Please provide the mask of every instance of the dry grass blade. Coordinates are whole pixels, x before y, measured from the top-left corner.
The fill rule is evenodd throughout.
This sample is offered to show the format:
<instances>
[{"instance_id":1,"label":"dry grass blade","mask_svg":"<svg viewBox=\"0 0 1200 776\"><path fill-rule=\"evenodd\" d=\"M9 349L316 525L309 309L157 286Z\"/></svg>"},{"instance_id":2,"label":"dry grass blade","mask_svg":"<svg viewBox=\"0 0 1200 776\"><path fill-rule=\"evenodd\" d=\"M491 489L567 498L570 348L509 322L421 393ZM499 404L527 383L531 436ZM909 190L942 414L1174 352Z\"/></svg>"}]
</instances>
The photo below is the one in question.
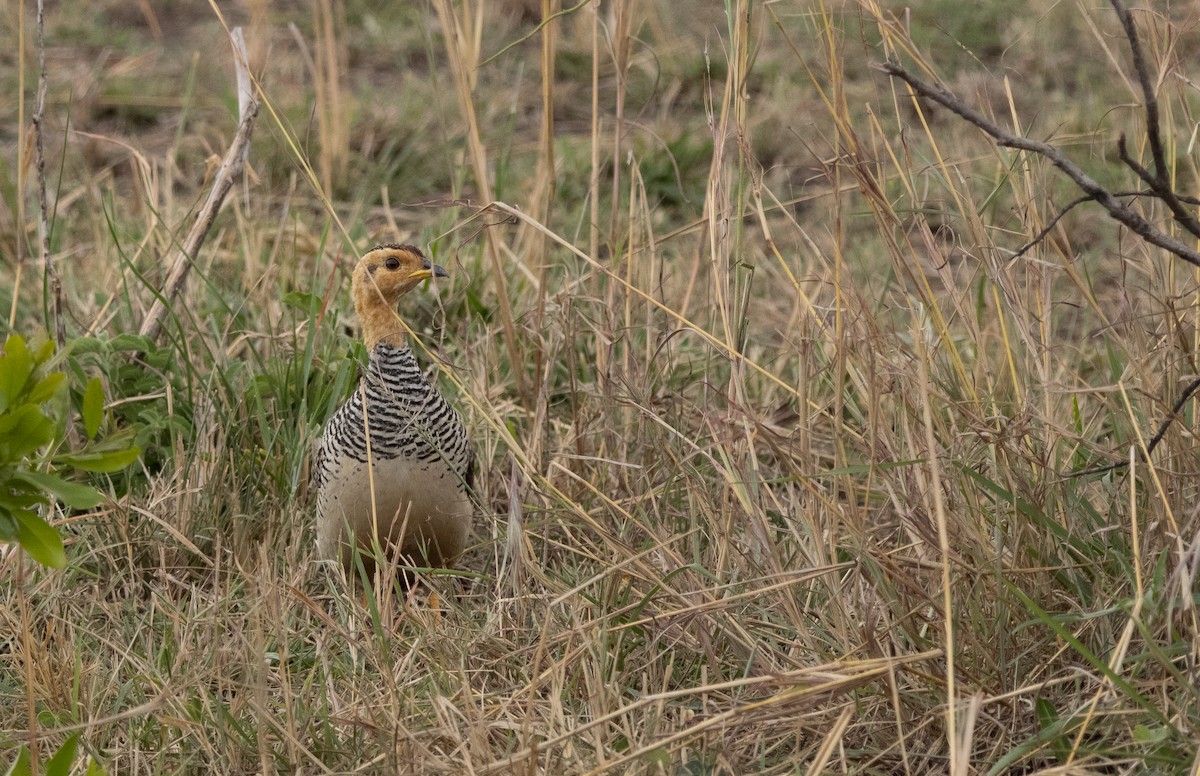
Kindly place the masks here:
<instances>
[{"instance_id":1,"label":"dry grass blade","mask_svg":"<svg viewBox=\"0 0 1200 776\"><path fill-rule=\"evenodd\" d=\"M461 21L451 8L449 0L438 0L435 5L444 33L443 37L459 103L467 130L469 155L480 197L485 202L492 200L488 160L474 104L473 74L479 57L477 40L484 23L485 6L480 3L475 18L466 13L470 3L464 3L464 17ZM505 345L511 362L518 364L521 360L501 252L494 230L486 230L485 237L492 273L492 280L496 285ZM524 373L518 370L513 375L522 395L526 394Z\"/></svg>"},{"instance_id":2,"label":"dry grass blade","mask_svg":"<svg viewBox=\"0 0 1200 776\"><path fill-rule=\"evenodd\" d=\"M852 661L842 664L830 664L785 674L703 686L647 696L556 738L548 740L529 750L485 766L482 773L500 772L528 758L536 757L540 752L562 746L568 739L583 735L587 730L659 702L708 693L719 693L751 687L778 687L783 688L758 700L740 704L714 715L667 738L657 740L643 749L630 752L588 772L589 776L618 769L655 748L672 746L678 742L697 737L710 728L733 723L752 724L740 718L753 717L760 711L775 711L779 705L808 705L837 696L865 683L869 683L893 668L937 658L940 653L930 652L897 660Z\"/></svg>"}]
</instances>

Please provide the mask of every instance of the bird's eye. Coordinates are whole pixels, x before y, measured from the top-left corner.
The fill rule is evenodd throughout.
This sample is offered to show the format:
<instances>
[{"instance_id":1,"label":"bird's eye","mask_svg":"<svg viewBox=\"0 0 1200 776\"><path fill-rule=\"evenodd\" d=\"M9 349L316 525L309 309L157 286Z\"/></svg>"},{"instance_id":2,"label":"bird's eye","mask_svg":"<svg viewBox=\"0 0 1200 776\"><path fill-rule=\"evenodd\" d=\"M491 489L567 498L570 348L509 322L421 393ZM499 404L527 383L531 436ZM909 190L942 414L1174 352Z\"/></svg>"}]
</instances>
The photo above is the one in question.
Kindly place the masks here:
<instances>
[{"instance_id":1,"label":"bird's eye","mask_svg":"<svg viewBox=\"0 0 1200 776\"><path fill-rule=\"evenodd\" d=\"M394 257L388 257L385 262L385 267L389 270L397 270L400 266L400 262L398 258Z\"/></svg>"}]
</instances>

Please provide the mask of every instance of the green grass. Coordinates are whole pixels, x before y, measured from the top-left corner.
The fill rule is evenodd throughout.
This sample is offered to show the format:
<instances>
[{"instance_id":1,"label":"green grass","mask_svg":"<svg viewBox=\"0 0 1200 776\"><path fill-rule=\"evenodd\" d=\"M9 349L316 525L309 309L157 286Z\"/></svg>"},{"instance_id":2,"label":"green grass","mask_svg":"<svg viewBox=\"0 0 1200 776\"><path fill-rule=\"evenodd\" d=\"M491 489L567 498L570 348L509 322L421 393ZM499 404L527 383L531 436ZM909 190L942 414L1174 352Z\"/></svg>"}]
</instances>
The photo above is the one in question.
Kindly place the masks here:
<instances>
[{"instance_id":1,"label":"green grass","mask_svg":"<svg viewBox=\"0 0 1200 776\"><path fill-rule=\"evenodd\" d=\"M581 7L554 22L554 200L548 202L540 37L521 3L425 5L392 14L358 2L331 17L256 2L239 11L266 100L250 154L251 175L231 193L158 344L133 339L206 190L205 160L225 151L236 121L228 46L212 13L105 4L112 30L83 24L86 5L72 0L49 8L47 143L53 257L64 278L70 369L104 380L113 419L133 429L144 458L129 471L96 482L112 498L95 512L50 514L67 538L68 569L43 571L12 550L0 555L0 764L34 740L43 760L78 731L80 751L112 773L295 772L730 774L1012 772L1196 773L1200 735L1197 465L1194 405L1188 404L1149 464L1101 476L1067 477L1147 439L1196 372L1198 277L1084 205L1023 259L1010 259L1076 192L1044 161L997 148L946 112L919 105L872 67L891 51L920 52L963 99L1062 147L1106 185L1135 186L1115 156L1116 135L1142 138L1141 116L1118 69L1128 57L1110 8L1025 3L976 17L955 3L918 3L906 26L867 5L753 4L747 25L715 4L640 3L624 26L615 9ZM442 617L384 587L364 603L315 556L307 458L326 418L353 387L362 357L347 291L349 267L368 246L391 240L425 245L452 277L409 296L401 309L440 385L467 419L481 463L472 546L456 572L426 577L446 603ZM45 328L33 171L21 168L17 96L32 113L37 60L27 11L25 84L18 83L15 6L0 36L8 55L0 120L0 336ZM1194 43L1200 6L1181 2L1164 18L1138 14L1149 52L1171 68L1159 96L1181 191L1193 186ZM443 34L452 18L467 31L453 52L473 80L464 93ZM1142 199L1145 216L1169 229L1166 211ZM18 228L18 178L27 191Z\"/></svg>"}]
</instances>

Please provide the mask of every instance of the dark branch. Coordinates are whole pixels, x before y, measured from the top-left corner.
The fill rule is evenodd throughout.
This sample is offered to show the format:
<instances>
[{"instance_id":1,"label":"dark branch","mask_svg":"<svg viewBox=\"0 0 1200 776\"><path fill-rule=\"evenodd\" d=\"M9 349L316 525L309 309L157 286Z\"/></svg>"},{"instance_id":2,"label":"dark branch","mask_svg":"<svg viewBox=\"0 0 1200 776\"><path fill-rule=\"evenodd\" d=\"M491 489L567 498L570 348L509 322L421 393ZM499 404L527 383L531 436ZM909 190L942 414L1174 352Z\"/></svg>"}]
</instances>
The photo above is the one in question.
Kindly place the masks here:
<instances>
[{"instance_id":1,"label":"dark branch","mask_svg":"<svg viewBox=\"0 0 1200 776\"><path fill-rule=\"evenodd\" d=\"M1118 0L1110 0L1122 25L1130 46L1134 66L1143 95L1143 100L1146 117L1148 139L1155 168L1155 177L1145 179L1153 185L1156 179L1160 183L1165 181L1167 169L1161 139L1159 113L1157 99L1146 60L1143 53L1136 27L1129 13Z\"/></svg>"},{"instance_id":2,"label":"dark branch","mask_svg":"<svg viewBox=\"0 0 1200 776\"><path fill-rule=\"evenodd\" d=\"M1128 228L1144 240L1200 268L1200 254L1180 241L1162 232L1143 217L1121 202L1114 193L1107 190L1069 159L1057 148L1047 143L1016 135L998 126L968 106L947 90L928 84L907 72L898 62L891 60L882 65L883 71L906 82L915 93L939 104L982 130L994 139L998 145L1036 153L1046 158L1075 182L1082 191L1105 208L1111 217Z\"/></svg>"},{"instance_id":3,"label":"dark branch","mask_svg":"<svg viewBox=\"0 0 1200 776\"><path fill-rule=\"evenodd\" d=\"M1159 229L1118 198L1133 196L1154 196L1167 206L1176 222L1193 237L1200 238L1200 222L1185 205L1197 205L1197 199L1179 194L1172 188L1162 140L1159 108L1151 73L1133 20L1120 0L1111 0L1130 46L1132 60L1142 94L1145 113L1147 138L1154 169L1149 171L1130 155L1124 134L1118 139L1119 158L1150 188L1150 192L1110 192L1071 161L1057 148L1047 143L1016 135L1002 128L968 106L947 90L927 83L909 73L895 60L890 60L882 66L883 71L907 83L915 94L931 100L984 131L999 145L1040 154L1071 178L1084 193L1070 203L1031 240L1015 253L1014 257L1022 255L1045 238L1066 213L1084 202L1096 201L1118 222L1146 241L1195 266L1200 267L1200 253ZM1184 406L1200 388L1200 377L1189 384L1148 444L1137 456L1138 461L1145 462L1161 442ZM1102 473L1128 466L1129 460L1092 468L1064 475L1074 477Z\"/></svg>"},{"instance_id":4,"label":"dark branch","mask_svg":"<svg viewBox=\"0 0 1200 776\"><path fill-rule=\"evenodd\" d=\"M1011 258L1014 259L1023 255L1032 248L1046 238L1062 218L1066 216L1070 211L1079 205L1094 199L1091 195L1082 195L1071 202L1067 205L1057 214L1049 222L1037 235L1014 252Z\"/></svg>"},{"instance_id":5,"label":"dark branch","mask_svg":"<svg viewBox=\"0 0 1200 776\"><path fill-rule=\"evenodd\" d=\"M1178 418L1184 406L1200 388L1200 377L1187 386L1180 397L1173 406L1167 417L1163 420L1158 429L1147 445L1144 452L1139 451L1137 458L1138 463L1144 463L1162 441L1171 424ZM1100 466L1069 473L1063 476L1070 478L1108 472L1128 466L1130 463L1127 459L1113 464Z\"/></svg>"},{"instance_id":6,"label":"dark branch","mask_svg":"<svg viewBox=\"0 0 1200 776\"><path fill-rule=\"evenodd\" d=\"M1157 99L1153 83L1136 28L1129 13L1118 0L1111 0L1129 41L1133 63L1142 92L1146 121L1147 137L1155 169L1153 174L1134 161L1127 152L1124 135L1119 140L1118 147L1122 161L1134 171L1170 209L1174 218L1181 226L1195 237L1200 237L1200 221L1183 206L1178 195L1170 184L1161 135L1161 127Z\"/></svg>"},{"instance_id":7,"label":"dark branch","mask_svg":"<svg viewBox=\"0 0 1200 776\"><path fill-rule=\"evenodd\" d=\"M1144 167L1128 153L1127 143L1125 135L1121 134L1118 139L1118 152L1120 160L1127 166L1144 182L1148 184L1157 196L1158 194L1156 190L1160 182L1157 177Z\"/></svg>"},{"instance_id":8,"label":"dark branch","mask_svg":"<svg viewBox=\"0 0 1200 776\"><path fill-rule=\"evenodd\" d=\"M1051 220L1037 235L1014 252L1010 259L1014 259L1023 255L1046 238L1062 218L1077 206L1094 200L1090 195L1082 195L1069 203L1057 214ZM1155 196L1153 192L1139 191L1119 191L1112 194L1116 197L1130 197ZM1200 199L1185 195L1179 195L1180 200L1188 204L1200 206Z\"/></svg>"}]
</instances>

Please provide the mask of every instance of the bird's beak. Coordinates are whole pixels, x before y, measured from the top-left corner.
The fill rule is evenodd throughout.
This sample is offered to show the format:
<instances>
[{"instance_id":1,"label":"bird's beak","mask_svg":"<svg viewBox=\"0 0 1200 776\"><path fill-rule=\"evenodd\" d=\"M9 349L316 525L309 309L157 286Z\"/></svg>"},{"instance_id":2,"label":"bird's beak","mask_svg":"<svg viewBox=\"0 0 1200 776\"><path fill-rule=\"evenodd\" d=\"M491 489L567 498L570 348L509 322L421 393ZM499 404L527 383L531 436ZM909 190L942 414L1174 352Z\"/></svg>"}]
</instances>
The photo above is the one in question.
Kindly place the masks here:
<instances>
[{"instance_id":1,"label":"bird's beak","mask_svg":"<svg viewBox=\"0 0 1200 776\"><path fill-rule=\"evenodd\" d=\"M448 273L442 266L433 264L427 259L425 259L423 268L413 273L412 278L422 280L434 277L439 277L444 278L449 277Z\"/></svg>"}]
</instances>

